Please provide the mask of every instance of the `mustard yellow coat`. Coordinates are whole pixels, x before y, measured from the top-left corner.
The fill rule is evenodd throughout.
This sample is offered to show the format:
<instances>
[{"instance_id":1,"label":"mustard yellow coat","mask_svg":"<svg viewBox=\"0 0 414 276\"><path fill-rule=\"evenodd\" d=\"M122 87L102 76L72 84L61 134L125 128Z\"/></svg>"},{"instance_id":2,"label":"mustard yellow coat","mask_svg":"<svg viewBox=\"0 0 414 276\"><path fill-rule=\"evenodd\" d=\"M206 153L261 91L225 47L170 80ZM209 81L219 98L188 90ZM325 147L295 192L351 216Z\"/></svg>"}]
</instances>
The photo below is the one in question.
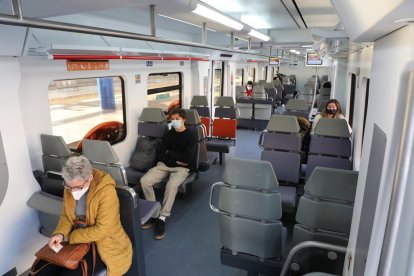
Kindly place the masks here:
<instances>
[{"instance_id":1,"label":"mustard yellow coat","mask_svg":"<svg viewBox=\"0 0 414 276\"><path fill-rule=\"evenodd\" d=\"M93 179L90 185L87 197L87 210L86 219L89 226L85 228L74 230L74 226L76 202L69 190L65 188L62 211L58 225L53 234L62 234L68 239L70 244L96 242L98 252L107 267L107 276L117 276L125 274L128 270L132 261L132 246L128 236L122 227L120 220L120 207L115 188L115 182L109 174L99 170L93 169Z\"/></svg>"}]
</instances>

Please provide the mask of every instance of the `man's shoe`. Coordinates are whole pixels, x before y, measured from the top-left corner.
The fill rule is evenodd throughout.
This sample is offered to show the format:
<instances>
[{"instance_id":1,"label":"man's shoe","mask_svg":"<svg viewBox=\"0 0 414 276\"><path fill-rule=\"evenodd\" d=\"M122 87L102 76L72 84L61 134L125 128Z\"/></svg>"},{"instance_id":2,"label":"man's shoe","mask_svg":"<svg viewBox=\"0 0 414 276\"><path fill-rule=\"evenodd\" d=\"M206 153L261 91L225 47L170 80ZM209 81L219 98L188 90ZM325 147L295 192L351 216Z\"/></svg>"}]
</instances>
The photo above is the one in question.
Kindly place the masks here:
<instances>
[{"instance_id":1,"label":"man's shoe","mask_svg":"<svg viewBox=\"0 0 414 276\"><path fill-rule=\"evenodd\" d=\"M163 220L159 219L158 218L155 224L154 231L154 238L158 240L160 240L164 238L165 236L165 222Z\"/></svg>"},{"instance_id":2,"label":"man's shoe","mask_svg":"<svg viewBox=\"0 0 414 276\"><path fill-rule=\"evenodd\" d=\"M155 224L157 220L156 218L150 218L145 224L141 225L141 229L143 229L143 230L151 228L153 224Z\"/></svg>"}]
</instances>

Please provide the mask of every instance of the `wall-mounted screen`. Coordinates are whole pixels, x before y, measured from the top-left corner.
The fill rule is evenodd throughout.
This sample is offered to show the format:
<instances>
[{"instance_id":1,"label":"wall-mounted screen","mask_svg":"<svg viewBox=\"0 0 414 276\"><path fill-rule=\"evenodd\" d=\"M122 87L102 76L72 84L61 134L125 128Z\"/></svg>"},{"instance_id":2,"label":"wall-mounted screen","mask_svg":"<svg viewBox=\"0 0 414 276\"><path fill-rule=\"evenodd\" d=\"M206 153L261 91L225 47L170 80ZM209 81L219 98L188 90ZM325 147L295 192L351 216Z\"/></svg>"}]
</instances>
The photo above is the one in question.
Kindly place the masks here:
<instances>
[{"instance_id":1,"label":"wall-mounted screen","mask_svg":"<svg viewBox=\"0 0 414 276\"><path fill-rule=\"evenodd\" d=\"M280 61L279 57L271 57L269 60L269 65L276 65L276 66L280 65Z\"/></svg>"},{"instance_id":2,"label":"wall-mounted screen","mask_svg":"<svg viewBox=\"0 0 414 276\"><path fill-rule=\"evenodd\" d=\"M306 55L306 66L321 66L323 62L323 61L319 55L315 52L307 52Z\"/></svg>"}]
</instances>

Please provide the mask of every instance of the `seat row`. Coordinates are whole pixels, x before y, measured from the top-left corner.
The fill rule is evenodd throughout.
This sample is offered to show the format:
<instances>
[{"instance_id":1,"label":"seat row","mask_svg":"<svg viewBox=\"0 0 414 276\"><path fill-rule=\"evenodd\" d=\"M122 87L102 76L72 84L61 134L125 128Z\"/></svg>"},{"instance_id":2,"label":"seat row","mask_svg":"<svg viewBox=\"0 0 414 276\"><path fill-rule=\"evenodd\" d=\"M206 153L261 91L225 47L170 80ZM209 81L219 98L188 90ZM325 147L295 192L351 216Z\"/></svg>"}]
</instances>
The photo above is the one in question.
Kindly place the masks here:
<instances>
[{"instance_id":1,"label":"seat row","mask_svg":"<svg viewBox=\"0 0 414 276\"><path fill-rule=\"evenodd\" d=\"M232 158L228 160L224 172L222 182L214 183L211 188L210 203L211 209L218 214L221 245L221 260L223 264L246 270L250 273L259 273L267 275L276 275L280 273L283 263L283 258L286 245L286 229L281 221L282 213L281 195L276 189L279 184L269 161L249 160ZM305 185L305 194L301 197L297 211L291 247L306 241L317 241L339 246L346 246L348 241L357 182L358 172L347 170L317 167ZM337 273L343 264L344 254L328 260L326 250L312 251L297 256L293 259L294 265L287 265L301 275L314 269L322 269Z\"/></svg>"},{"instance_id":2,"label":"seat row","mask_svg":"<svg viewBox=\"0 0 414 276\"><path fill-rule=\"evenodd\" d=\"M274 115L271 118L265 130L260 134L259 145L263 150L260 159L270 161L279 180L280 181L298 184L301 176L302 162L302 154L301 150L303 137L296 116L282 115ZM346 121L342 119L332 119L322 118L318 123L313 134L311 134L309 149L306 167L305 180L309 178L315 167L319 166L351 170L352 165L351 160L351 141L348 127Z\"/></svg>"},{"instance_id":3,"label":"seat row","mask_svg":"<svg viewBox=\"0 0 414 276\"><path fill-rule=\"evenodd\" d=\"M207 138L206 144L208 152L218 152L221 165L225 154L230 152L230 148L234 146L236 142L236 132L238 121L236 120L237 116L237 111L232 97L218 97L215 104L214 119L211 119L210 110L206 96L194 96L191 102L190 109L196 110L201 117L200 121L203 123L207 130L207 134L212 133Z\"/></svg>"}]
</instances>

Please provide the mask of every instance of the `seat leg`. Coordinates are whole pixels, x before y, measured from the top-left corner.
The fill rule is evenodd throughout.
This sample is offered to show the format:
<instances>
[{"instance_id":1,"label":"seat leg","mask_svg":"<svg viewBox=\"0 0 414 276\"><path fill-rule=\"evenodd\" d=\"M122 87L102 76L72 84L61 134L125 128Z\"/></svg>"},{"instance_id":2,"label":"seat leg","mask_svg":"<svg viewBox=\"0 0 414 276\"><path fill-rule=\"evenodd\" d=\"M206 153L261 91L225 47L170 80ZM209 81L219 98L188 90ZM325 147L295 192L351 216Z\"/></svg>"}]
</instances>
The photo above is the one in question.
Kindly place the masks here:
<instances>
[{"instance_id":1,"label":"seat leg","mask_svg":"<svg viewBox=\"0 0 414 276\"><path fill-rule=\"evenodd\" d=\"M219 152L219 161L220 165L222 165L223 155L223 153L221 152Z\"/></svg>"}]
</instances>

